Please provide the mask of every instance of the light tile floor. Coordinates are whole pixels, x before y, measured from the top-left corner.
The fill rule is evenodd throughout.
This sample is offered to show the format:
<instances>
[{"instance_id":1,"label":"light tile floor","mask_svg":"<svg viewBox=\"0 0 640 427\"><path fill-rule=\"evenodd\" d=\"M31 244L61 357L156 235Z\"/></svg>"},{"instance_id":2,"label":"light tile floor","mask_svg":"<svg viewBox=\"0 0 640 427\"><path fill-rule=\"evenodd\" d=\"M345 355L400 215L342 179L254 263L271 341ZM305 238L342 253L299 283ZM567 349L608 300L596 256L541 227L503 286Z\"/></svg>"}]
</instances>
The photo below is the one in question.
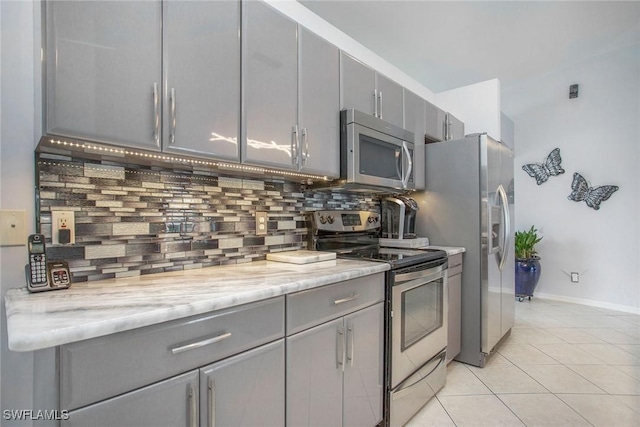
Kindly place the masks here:
<instances>
[{"instance_id":1,"label":"light tile floor","mask_svg":"<svg viewBox=\"0 0 640 427\"><path fill-rule=\"evenodd\" d=\"M448 426L640 426L640 316L606 309L533 298L531 301L516 302L516 322L511 334L498 348L496 352L483 369L452 361L447 368L447 385L406 425L410 427Z\"/></svg>"}]
</instances>

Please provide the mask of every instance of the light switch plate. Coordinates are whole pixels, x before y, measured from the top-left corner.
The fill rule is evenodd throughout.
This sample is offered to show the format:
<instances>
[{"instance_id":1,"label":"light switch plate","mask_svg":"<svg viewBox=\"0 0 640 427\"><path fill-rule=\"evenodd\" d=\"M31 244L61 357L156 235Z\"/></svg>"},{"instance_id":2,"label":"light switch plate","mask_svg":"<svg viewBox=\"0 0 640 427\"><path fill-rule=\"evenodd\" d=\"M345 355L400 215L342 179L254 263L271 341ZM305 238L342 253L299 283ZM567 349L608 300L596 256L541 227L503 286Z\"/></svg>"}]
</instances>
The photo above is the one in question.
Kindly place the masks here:
<instances>
[{"instance_id":1,"label":"light switch plate","mask_svg":"<svg viewBox=\"0 0 640 427\"><path fill-rule=\"evenodd\" d=\"M0 246L25 246L27 238L26 233L26 210L0 210Z\"/></svg>"}]
</instances>

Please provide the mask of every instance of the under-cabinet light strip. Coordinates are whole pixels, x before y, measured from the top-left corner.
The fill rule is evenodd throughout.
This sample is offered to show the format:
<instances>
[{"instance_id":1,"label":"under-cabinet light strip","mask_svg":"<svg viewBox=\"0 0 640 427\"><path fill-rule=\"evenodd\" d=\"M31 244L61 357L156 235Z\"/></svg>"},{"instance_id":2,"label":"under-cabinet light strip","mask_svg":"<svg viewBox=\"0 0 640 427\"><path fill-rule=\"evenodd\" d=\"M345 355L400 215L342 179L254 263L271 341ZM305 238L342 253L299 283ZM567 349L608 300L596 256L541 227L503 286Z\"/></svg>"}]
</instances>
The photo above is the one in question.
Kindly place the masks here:
<instances>
[{"instance_id":1,"label":"under-cabinet light strip","mask_svg":"<svg viewBox=\"0 0 640 427\"><path fill-rule=\"evenodd\" d=\"M196 165L214 167L225 170L236 170L264 174L264 173L317 180L323 180L328 181L328 177L272 169L268 169L246 165L229 163L208 161L189 158L160 155L115 148L63 140L49 139L50 144L55 145L67 146L74 148L94 150L108 154L116 154L134 156L156 160L172 163L180 162Z\"/></svg>"}]
</instances>

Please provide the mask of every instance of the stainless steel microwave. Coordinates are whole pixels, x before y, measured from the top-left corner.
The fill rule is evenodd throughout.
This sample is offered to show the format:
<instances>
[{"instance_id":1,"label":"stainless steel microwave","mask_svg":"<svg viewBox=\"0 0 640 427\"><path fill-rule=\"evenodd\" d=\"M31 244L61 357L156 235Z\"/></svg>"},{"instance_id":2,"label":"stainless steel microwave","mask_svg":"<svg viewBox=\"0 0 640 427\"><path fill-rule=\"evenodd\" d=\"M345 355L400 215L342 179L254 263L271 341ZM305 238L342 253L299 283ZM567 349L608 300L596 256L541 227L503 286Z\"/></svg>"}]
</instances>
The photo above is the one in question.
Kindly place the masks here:
<instances>
[{"instance_id":1,"label":"stainless steel microwave","mask_svg":"<svg viewBox=\"0 0 640 427\"><path fill-rule=\"evenodd\" d=\"M414 134L371 115L352 109L347 109L340 112L341 146L341 187L354 191L394 191L415 189L413 174L414 154Z\"/></svg>"}]
</instances>

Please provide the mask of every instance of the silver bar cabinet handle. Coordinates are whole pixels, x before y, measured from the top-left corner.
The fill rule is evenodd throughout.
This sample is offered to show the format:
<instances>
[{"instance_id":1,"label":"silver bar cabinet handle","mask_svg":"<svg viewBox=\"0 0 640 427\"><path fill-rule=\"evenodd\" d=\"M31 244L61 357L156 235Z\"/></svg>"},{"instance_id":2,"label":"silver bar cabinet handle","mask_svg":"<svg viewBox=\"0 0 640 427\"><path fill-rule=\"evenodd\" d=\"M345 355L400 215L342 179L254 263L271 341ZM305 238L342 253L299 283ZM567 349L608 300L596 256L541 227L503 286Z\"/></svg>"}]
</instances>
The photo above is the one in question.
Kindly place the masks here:
<instances>
[{"instance_id":1,"label":"silver bar cabinet handle","mask_svg":"<svg viewBox=\"0 0 640 427\"><path fill-rule=\"evenodd\" d=\"M189 406L190 404L189 422L191 427L198 427L197 407L195 391L194 387L190 385L189 394Z\"/></svg>"},{"instance_id":2,"label":"silver bar cabinet handle","mask_svg":"<svg viewBox=\"0 0 640 427\"><path fill-rule=\"evenodd\" d=\"M374 101L374 116L378 117L378 98L377 91L378 90L374 89L374 95L373 93Z\"/></svg>"},{"instance_id":3,"label":"silver bar cabinet handle","mask_svg":"<svg viewBox=\"0 0 640 427\"><path fill-rule=\"evenodd\" d=\"M208 397L209 403L209 420L208 427L215 427L216 410L216 406L215 389L213 378L208 378Z\"/></svg>"},{"instance_id":4,"label":"silver bar cabinet handle","mask_svg":"<svg viewBox=\"0 0 640 427\"><path fill-rule=\"evenodd\" d=\"M303 128L302 131L302 139L304 147L304 152L302 160L302 164L305 165L307 164L309 153L309 144L308 139L307 128Z\"/></svg>"},{"instance_id":5,"label":"silver bar cabinet handle","mask_svg":"<svg viewBox=\"0 0 640 427\"><path fill-rule=\"evenodd\" d=\"M171 349L172 354L176 355L177 354L191 350L197 349L202 347L216 343L228 338L231 337L232 333L228 333L222 334L218 336L207 339Z\"/></svg>"},{"instance_id":6,"label":"silver bar cabinet handle","mask_svg":"<svg viewBox=\"0 0 640 427\"><path fill-rule=\"evenodd\" d=\"M337 333L337 347L336 345L337 351L336 359L337 363L337 368L342 368L342 371L344 371L344 333L343 328L338 328Z\"/></svg>"},{"instance_id":7,"label":"silver bar cabinet handle","mask_svg":"<svg viewBox=\"0 0 640 427\"><path fill-rule=\"evenodd\" d=\"M382 119L383 117L383 97L382 99L383 94L382 91L380 91L378 96L379 104L379 115L378 117Z\"/></svg>"},{"instance_id":8,"label":"silver bar cabinet handle","mask_svg":"<svg viewBox=\"0 0 640 427\"><path fill-rule=\"evenodd\" d=\"M359 298L360 295L359 294L355 294L351 296L346 298L338 299L333 301L334 305L338 305L344 303L355 300L355 299Z\"/></svg>"},{"instance_id":9,"label":"silver bar cabinet handle","mask_svg":"<svg viewBox=\"0 0 640 427\"><path fill-rule=\"evenodd\" d=\"M292 165L296 165L297 163L297 157L298 135L298 126L294 125L292 129L291 151L291 157Z\"/></svg>"},{"instance_id":10,"label":"silver bar cabinet handle","mask_svg":"<svg viewBox=\"0 0 640 427\"><path fill-rule=\"evenodd\" d=\"M353 367L354 361L354 330L353 326L347 328L347 334L349 338L349 356L347 356L347 360L349 363L351 367Z\"/></svg>"},{"instance_id":11,"label":"silver bar cabinet handle","mask_svg":"<svg viewBox=\"0 0 640 427\"><path fill-rule=\"evenodd\" d=\"M154 128L153 137L157 144L159 143L160 133L160 120L159 87L159 83L154 82L153 87L153 92L154 114Z\"/></svg>"},{"instance_id":12,"label":"silver bar cabinet handle","mask_svg":"<svg viewBox=\"0 0 640 427\"><path fill-rule=\"evenodd\" d=\"M176 122L176 92L175 88L171 88L170 95L171 122L170 139L170 144L175 144Z\"/></svg>"}]
</instances>

